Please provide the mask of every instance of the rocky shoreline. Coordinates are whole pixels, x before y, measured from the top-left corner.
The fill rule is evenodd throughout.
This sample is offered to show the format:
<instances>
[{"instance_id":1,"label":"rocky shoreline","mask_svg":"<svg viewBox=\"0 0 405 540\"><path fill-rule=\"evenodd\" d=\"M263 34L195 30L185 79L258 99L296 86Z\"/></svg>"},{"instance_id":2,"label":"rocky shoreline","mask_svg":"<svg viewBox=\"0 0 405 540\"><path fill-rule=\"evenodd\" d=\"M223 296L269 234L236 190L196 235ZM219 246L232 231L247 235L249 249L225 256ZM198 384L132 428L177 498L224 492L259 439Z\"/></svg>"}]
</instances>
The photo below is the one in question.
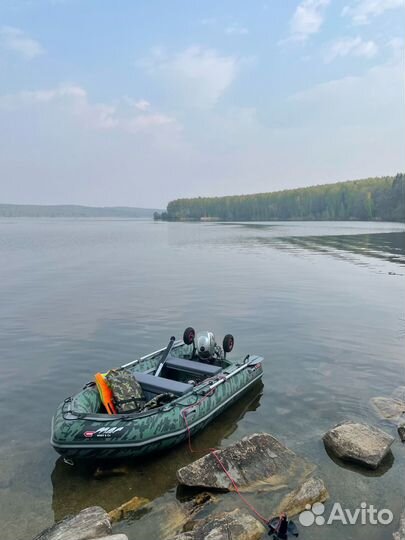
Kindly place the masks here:
<instances>
[{"instance_id":1,"label":"rocky shoreline","mask_svg":"<svg viewBox=\"0 0 405 540\"><path fill-rule=\"evenodd\" d=\"M316 503L323 503L330 497L324 482L316 472L318 467L295 453L272 435L265 433L254 433L225 448L209 453L177 471L178 485L192 494L182 503L176 499L164 508L144 498L135 497L108 513L102 507L90 507L53 525L36 536L33 540L128 540L127 535L121 532L114 532L114 525L122 520L138 518L140 512L157 512L162 523L160 533L165 540L198 540L206 538L242 540L259 540L267 533L266 521L284 511L291 517L296 516ZM392 455L391 447L395 439L389 434L377 427L347 420L331 428L323 437L323 442L329 454L339 461L353 463L360 467L376 470ZM381 397L372 399L372 404L380 417L396 425L402 441L405 428L405 387L401 387L389 398ZM265 509L272 513L263 517L255 508L248 509L240 498L236 508L224 509L231 493L236 493L249 497L249 493L269 494ZM405 540L405 509L400 518L398 531L393 535L394 540ZM107 471L100 470L98 474L114 474L114 469Z\"/></svg>"}]
</instances>

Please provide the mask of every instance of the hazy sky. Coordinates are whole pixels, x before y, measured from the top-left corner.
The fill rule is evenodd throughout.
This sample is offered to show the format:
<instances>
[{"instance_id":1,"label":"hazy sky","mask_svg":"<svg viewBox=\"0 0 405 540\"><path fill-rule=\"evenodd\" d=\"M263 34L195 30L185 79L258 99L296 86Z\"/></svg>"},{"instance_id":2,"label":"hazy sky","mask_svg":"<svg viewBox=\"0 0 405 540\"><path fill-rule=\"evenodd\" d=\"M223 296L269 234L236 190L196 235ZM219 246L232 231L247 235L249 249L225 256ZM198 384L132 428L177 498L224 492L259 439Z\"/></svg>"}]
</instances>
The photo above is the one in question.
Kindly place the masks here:
<instances>
[{"instance_id":1,"label":"hazy sky","mask_svg":"<svg viewBox=\"0 0 405 540\"><path fill-rule=\"evenodd\" d=\"M173 198L198 195L214 195L268 191L333 181L394 173L405 170L404 37L405 0L78 0L0 0L0 203L65 203L162 207Z\"/></svg>"}]
</instances>

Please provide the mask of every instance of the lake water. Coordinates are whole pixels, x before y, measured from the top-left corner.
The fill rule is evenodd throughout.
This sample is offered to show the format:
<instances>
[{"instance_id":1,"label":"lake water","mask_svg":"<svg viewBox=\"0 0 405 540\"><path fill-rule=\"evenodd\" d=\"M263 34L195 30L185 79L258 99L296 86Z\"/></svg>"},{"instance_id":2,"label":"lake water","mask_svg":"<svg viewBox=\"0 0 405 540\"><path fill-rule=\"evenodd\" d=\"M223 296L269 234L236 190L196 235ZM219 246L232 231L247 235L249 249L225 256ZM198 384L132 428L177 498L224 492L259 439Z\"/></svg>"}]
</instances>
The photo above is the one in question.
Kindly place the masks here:
<instances>
[{"instance_id":1,"label":"lake water","mask_svg":"<svg viewBox=\"0 0 405 540\"><path fill-rule=\"evenodd\" d=\"M235 356L255 353L265 356L263 386L255 389L194 439L195 447L223 446L257 430L272 433L301 455L316 463L331 495L327 508L337 501L347 508L357 508L362 501L394 511L395 521L390 526L316 527L301 531L301 538L357 539L378 540L389 538L395 528L405 494L405 453L394 427L376 417L368 400L376 395L388 395L404 381L405 317L405 226L388 223L172 223L125 220L1 219L0 224L0 396L2 416L0 435L0 516L2 540L27 540L49 524L89 505L99 504L109 510L137 495L167 503L177 498L175 469L195 459L184 444L161 457L128 463L128 475L102 479L93 478L94 464L69 467L60 460L49 444L51 417L59 401L77 391L97 371L105 371L165 345L172 334L181 337L185 326L213 330L221 341L225 333L235 334ZM348 418L378 425L397 437L392 448L394 457L376 475L336 463L325 452L321 437L333 424ZM160 536L155 516L153 523L146 517L119 525L133 540ZM249 494L250 499L265 514L271 495ZM234 494L225 496L228 506L242 505Z\"/></svg>"}]
</instances>

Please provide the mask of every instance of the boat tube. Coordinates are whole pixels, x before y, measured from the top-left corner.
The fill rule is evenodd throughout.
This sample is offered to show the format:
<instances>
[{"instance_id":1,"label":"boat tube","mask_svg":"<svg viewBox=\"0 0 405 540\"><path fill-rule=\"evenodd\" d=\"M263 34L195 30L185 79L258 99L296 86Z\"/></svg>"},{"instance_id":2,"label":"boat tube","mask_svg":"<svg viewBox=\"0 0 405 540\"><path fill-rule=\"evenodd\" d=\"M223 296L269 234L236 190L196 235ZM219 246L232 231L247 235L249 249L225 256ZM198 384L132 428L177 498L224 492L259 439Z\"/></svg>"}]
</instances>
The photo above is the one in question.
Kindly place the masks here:
<instances>
[{"instance_id":1,"label":"boat tube","mask_svg":"<svg viewBox=\"0 0 405 540\"><path fill-rule=\"evenodd\" d=\"M232 360L226 357L226 353L218 355L212 363L202 362L197 355L194 341L186 337L187 341L172 341L168 354L168 346L127 364L121 367L130 371L141 386L147 402L142 411L118 414L108 414L101 400L99 391L95 383L90 382L77 394L64 400L59 406L52 420L51 444L58 453L69 459L93 458L105 459L143 456L165 450L186 440L189 434L194 435L261 379L263 357L248 354L244 359Z\"/></svg>"}]
</instances>

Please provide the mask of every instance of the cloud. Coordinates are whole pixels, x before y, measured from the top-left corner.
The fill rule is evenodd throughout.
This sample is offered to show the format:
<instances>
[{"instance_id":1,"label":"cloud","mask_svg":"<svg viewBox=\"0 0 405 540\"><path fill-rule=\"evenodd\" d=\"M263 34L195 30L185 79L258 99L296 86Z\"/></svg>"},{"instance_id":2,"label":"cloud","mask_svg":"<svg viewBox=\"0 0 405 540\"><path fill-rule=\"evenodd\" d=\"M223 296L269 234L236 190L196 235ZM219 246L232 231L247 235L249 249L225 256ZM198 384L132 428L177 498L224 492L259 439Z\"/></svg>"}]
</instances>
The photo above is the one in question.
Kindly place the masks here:
<instances>
[{"instance_id":1,"label":"cloud","mask_svg":"<svg viewBox=\"0 0 405 540\"><path fill-rule=\"evenodd\" d=\"M150 75L156 77L185 105L204 108L214 106L220 99L235 79L240 68L242 60L234 56L228 56L222 55L213 49L196 46L192 46L174 55L167 55L163 49L154 49L149 57L141 61L140 65L144 67Z\"/></svg>"},{"instance_id":2,"label":"cloud","mask_svg":"<svg viewBox=\"0 0 405 540\"><path fill-rule=\"evenodd\" d=\"M335 127L343 125L351 126L356 125L367 130L368 124L373 123L380 131L391 124L401 125L404 118L403 105L403 68L401 59L393 57L390 61L370 68L360 75L344 77L319 84L293 95L289 99L290 103L295 103L299 108L301 112L300 118L313 122L319 121Z\"/></svg>"},{"instance_id":3,"label":"cloud","mask_svg":"<svg viewBox=\"0 0 405 540\"><path fill-rule=\"evenodd\" d=\"M46 52L39 42L26 35L21 29L8 26L2 26L0 29L0 44L4 49L15 52L28 59L32 59Z\"/></svg>"},{"instance_id":4,"label":"cloud","mask_svg":"<svg viewBox=\"0 0 405 540\"><path fill-rule=\"evenodd\" d=\"M391 57L389 61L366 69L359 75L342 77L319 84L290 96L286 108L280 106L278 139L306 172L306 180L311 177L313 181L320 178L337 180L389 174L404 168L403 142L405 135L405 112L403 90L403 59ZM298 144L302 144L302 152L296 149Z\"/></svg>"},{"instance_id":5,"label":"cloud","mask_svg":"<svg viewBox=\"0 0 405 540\"><path fill-rule=\"evenodd\" d=\"M229 35L247 35L250 31L245 27L235 24L234 24L225 28L225 33Z\"/></svg>"},{"instance_id":6,"label":"cloud","mask_svg":"<svg viewBox=\"0 0 405 540\"><path fill-rule=\"evenodd\" d=\"M404 54L405 41L404 38L400 37L395 37L390 39L387 43L387 45L391 50L395 58L397 58Z\"/></svg>"},{"instance_id":7,"label":"cloud","mask_svg":"<svg viewBox=\"0 0 405 540\"><path fill-rule=\"evenodd\" d=\"M106 130L115 129L131 133L153 129L158 126L171 124L181 129L173 117L153 110L150 103L145 100L135 101L129 98L125 98L116 102L114 105L102 103L93 103L89 101L87 91L78 85L64 84L55 88L30 91L23 91L13 94L0 96L0 110L13 111L34 106L53 105L59 107L59 114L64 113L80 117L85 127Z\"/></svg>"},{"instance_id":8,"label":"cloud","mask_svg":"<svg viewBox=\"0 0 405 540\"><path fill-rule=\"evenodd\" d=\"M140 130L145 129L161 126L174 123L174 119L171 117L163 114L155 113L150 114L144 114L136 116L131 119L125 124L129 131L136 132Z\"/></svg>"},{"instance_id":9,"label":"cloud","mask_svg":"<svg viewBox=\"0 0 405 540\"><path fill-rule=\"evenodd\" d=\"M360 37L358 36L353 38L343 38L334 42L326 53L324 58L327 63L331 62L337 58L351 55L358 57L363 57L369 59L375 56L378 51L378 47L374 41L371 40L365 41Z\"/></svg>"},{"instance_id":10,"label":"cloud","mask_svg":"<svg viewBox=\"0 0 405 540\"><path fill-rule=\"evenodd\" d=\"M290 39L297 41L305 41L310 36L319 32L324 20L324 11L330 2L330 0L302 0L300 4L297 6L290 23Z\"/></svg>"},{"instance_id":11,"label":"cloud","mask_svg":"<svg viewBox=\"0 0 405 540\"><path fill-rule=\"evenodd\" d=\"M347 5L342 9L342 16L350 16L354 24L368 24L372 18L382 15L385 11L405 7L405 0L356 0L353 6Z\"/></svg>"},{"instance_id":12,"label":"cloud","mask_svg":"<svg viewBox=\"0 0 405 540\"><path fill-rule=\"evenodd\" d=\"M34 104L47 103L61 99L71 99L79 101L84 101L88 98L85 90L79 86L73 85L62 85L56 88L31 91L21 91L14 94L4 95L0 96L0 108L10 110Z\"/></svg>"},{"instance_id":13,"label":"cloud","mask_svg":"<svg viewBox=\"0 0 405 540\"><path fill-rule=\"evenodd\" d=\"M204 162L199 157L200 148L195 150L186 138L181 125L173 115L160 110L151 103L148 110L142 111L133 106L141 99L118 98L108 102L95 102L84 87L78 84L66 83L58 86L30 89L12 94L0 96L0 165L2 178L9 179L4 197L11 201L53 203L71 202L84 204L150 206L163 208L173 193L181 193L182 181L200 182Z\"/></svg>"},{"instance_id":14,"label":"cloud","mask_svg":"<svg viewBox=\"0 0 405 540\"><path fill-rule=\"evenodd\" d=\"M141 111L146 111L150 109L151 105L147 100L142 99L137 101L134 104L135 108Z\"/></svg>"}]
</instances>

